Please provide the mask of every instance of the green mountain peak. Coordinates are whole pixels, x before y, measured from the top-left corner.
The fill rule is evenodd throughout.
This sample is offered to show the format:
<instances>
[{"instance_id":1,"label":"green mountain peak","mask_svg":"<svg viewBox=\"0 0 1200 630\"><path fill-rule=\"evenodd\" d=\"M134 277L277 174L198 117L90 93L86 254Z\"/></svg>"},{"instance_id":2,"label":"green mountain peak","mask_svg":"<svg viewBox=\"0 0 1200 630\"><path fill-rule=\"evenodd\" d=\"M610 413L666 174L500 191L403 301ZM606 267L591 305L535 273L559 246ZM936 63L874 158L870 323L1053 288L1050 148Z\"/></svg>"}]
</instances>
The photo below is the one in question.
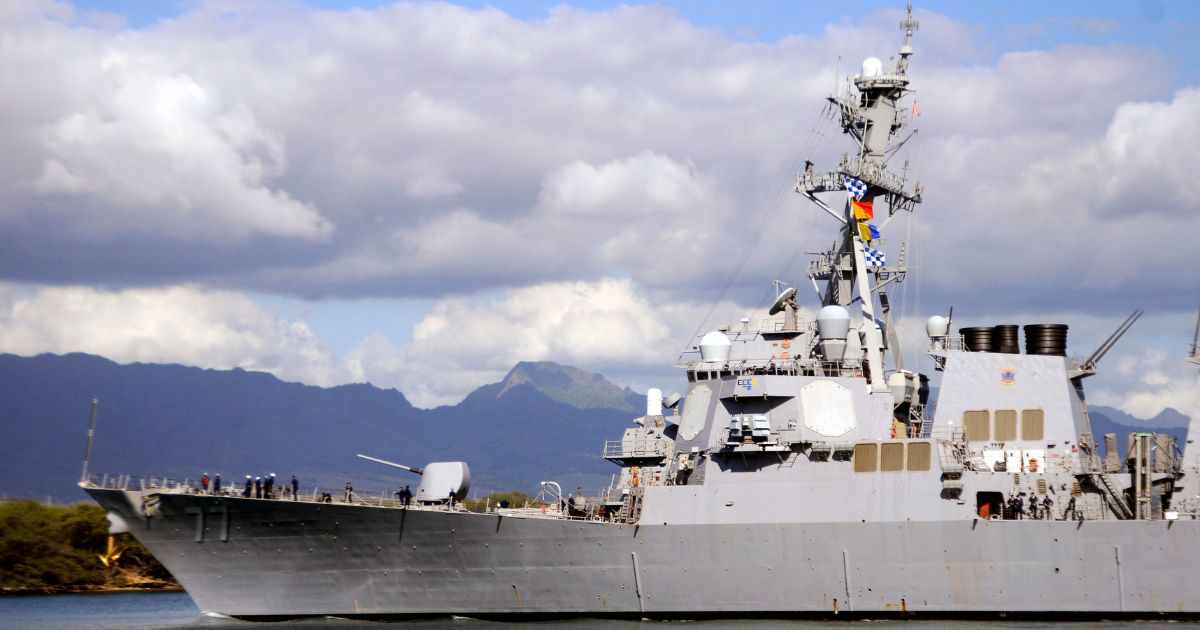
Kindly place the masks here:
<instances>
[{"instance_id":1,"label":"green mountain peak","mask_svg":"<svg viewBox=\"0 0 1200 630\"><path fill-rule=\"evenodd\" d=\"M619 387L598 374L548 361L528 362L524 361L516 364L502 382L497 397L503 396L508 390L521 385L530 385L551 399L582 409L617 409L634 413L638 411L641 397L627 387Z\"/></svg>"}]
</instances>

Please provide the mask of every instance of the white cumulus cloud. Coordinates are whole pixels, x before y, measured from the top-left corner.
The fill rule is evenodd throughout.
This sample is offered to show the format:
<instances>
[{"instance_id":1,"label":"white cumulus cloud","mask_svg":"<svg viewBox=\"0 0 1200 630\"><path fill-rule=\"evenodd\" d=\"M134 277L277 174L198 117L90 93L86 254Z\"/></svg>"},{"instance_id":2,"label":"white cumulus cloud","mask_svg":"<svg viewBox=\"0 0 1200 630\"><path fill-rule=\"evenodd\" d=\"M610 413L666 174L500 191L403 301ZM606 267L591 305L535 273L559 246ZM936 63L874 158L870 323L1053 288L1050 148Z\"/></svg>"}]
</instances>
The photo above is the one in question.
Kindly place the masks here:
<instances>
[{"instance_id":1,"label":"white cumulus cloud","mask_svg":"<svg viewBox=\"0 0 1200 630\"><path fill-rule=\"evenodd\" d=\"M288 322L271 313L240 292L202 290L194 286L106 291L88 287L31 288L0 284L0 351L24 355L78 352L97 354L119 362L176 363L218 369L240 368L270 372L284 379L325 386L345 382L348 376L326 344L303 322Z\"/></svg>"}]
</instances>

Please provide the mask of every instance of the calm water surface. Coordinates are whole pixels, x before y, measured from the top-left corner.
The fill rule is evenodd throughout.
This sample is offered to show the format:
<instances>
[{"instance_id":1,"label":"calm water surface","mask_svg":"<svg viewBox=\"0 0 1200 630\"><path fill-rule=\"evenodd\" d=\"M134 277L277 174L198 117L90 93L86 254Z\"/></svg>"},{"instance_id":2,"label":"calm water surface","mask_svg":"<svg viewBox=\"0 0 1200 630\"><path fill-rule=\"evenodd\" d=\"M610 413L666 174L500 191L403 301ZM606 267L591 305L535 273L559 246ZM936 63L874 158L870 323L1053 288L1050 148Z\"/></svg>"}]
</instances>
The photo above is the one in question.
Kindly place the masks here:
<instances>
[{"instance_id":1,"label":"calm water surface","mask_svg":"<svg viewBox=\"0 0 1200 630\"><path fill-rule=\"evenodd\" d=\"M201 615L186 593L120 593L114 594L0 596L0 629L67 630L104 628L137 629L212 628L258 628L265 630L288 628L318 629L325 628L404 627L416 630L473 630L533 627L557 630L569 628L635 630L712 630L725 628L783 630L850 629L854 630L934 628L940 630L964 627L1027 630L1077 628L1091 630L1126 628L1132 625L1153 630L1189 627L1200 628L1200 623L1168 622L1102 622L1080 623L924 621L863 621L851 622L750 620L746 621L646 622L587 619L531 623L501 623L461 618L382 623L328 618L288 622L254 623Z\"/></svg>"}]
</instances>

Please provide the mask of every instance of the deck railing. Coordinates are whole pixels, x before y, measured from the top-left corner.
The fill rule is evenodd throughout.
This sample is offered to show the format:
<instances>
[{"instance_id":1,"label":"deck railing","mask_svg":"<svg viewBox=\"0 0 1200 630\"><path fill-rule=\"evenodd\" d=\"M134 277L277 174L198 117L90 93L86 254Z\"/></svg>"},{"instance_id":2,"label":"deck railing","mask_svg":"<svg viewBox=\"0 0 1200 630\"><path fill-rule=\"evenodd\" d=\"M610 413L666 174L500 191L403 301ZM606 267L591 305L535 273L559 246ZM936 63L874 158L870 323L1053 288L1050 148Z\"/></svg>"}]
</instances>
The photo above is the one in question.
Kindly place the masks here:
<instances>
[{"instance_id":1,"label":"deck railing","mask_svg":"<svg viewBox=\"0 0 1200 630\"><path fill-rule=\"evenodd\" d=\"M220 492L204 491L198 480L158 476L140 477L127 474L93 474L81 483L86 488L194 495L217 496L239 499L255 499L253 488L249 497L244 496L244 484L223 485ZM284 502L323 503L391 508L405 508L394 491L373 489L352 491L348 501L344 488L322 488L315 485L311 491L303 490L294 497L283 495L283 484L277 484L269 497L265 496L259 500L272 500ZM479 511L509 516L583 520L602 520L590 510L587 516L572 516L558 506L544 501L532 500L505 508L486 500L480 509L467 510L464 500L451 503L418 503L414 498L406 509L441 511ZM585 497L578 503L585 506L600 506L601 502L598 494L595 498ZM326 493L330 494L328 500L324 499Z\"/></svg>"}]
</instances>

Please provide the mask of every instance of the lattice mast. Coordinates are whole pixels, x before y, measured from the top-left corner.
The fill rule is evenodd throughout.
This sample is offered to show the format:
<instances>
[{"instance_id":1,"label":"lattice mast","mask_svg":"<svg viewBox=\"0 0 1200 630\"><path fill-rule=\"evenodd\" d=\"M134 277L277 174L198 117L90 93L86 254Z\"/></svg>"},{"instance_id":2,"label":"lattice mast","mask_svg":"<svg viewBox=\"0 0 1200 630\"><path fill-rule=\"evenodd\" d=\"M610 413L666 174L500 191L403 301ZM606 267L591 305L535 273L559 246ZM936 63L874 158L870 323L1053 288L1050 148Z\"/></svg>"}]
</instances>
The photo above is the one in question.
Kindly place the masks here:
<instances>
[{"instance_id":1,"label":"lattice mast","mask_svg":"<svg viewBox=\"0 0 1200 630\"><path fill-rule=\"evenodd\" d=\"M812 161L807 162L805 172L798 176L796 190L842 223L841 241L818 259L810 269L810 277L816 282L824 282L823 305L837 305L848 308L858 301L866 331L863 348L872 389L881 390L887 387L883 373L884 354L890 344L896 369L904 368L898 341L893 329L886 286L903 280L906 271L903 243L895 265L878 264L878 253L883 244L876 238L872 244L869 230L855 214L849 193L839 213L815 195L826 192L847 191L849 186L862 192L854 199L880 209L886 204L887 217L877 216L869 223L884 226L900 210L912 211L921 200L921 186L907 186L907 163L899 176L888 169L888 161L916 132L900 140L899 133L908 123L908 109L899 102L912 92L907 74L913 33L918 27L909 2L905 19L900 24L905 36L897 58L891 58L886 67L878 59L870 58L864 62L862 74L849 78L853 88L829 98L844 132L856 141L856 152L844 154L836 170L831 172L814 172ZM889 343L884 342L881 328L886 329ZM873 254L869 265L866 253Z\"/></svg>"}]
</instances>

